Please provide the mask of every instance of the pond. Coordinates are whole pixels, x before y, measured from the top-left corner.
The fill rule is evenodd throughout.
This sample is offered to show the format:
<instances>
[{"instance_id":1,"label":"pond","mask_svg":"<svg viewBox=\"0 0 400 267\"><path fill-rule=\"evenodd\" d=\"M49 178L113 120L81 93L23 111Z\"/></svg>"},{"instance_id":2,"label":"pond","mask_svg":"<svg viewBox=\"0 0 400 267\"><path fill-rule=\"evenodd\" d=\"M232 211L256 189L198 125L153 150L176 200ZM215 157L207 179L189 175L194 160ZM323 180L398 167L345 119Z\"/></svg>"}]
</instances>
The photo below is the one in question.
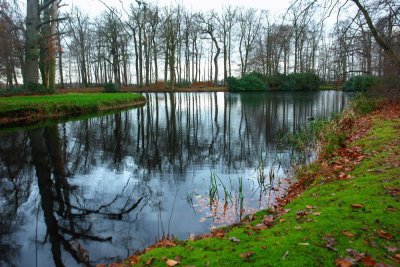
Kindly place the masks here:
<instances>
[{"instance_id":1,"label":"pond","mask_svg":"<svg viewBox=\"0 0 400 267\"><path fill-rule=\"evenodd\" d=\"M0 134L0 266L79 266L115 262L154 243L164 236L173 236L180 239L187 239L190 235L204 233L215 227L237 222L246 214L273 205L275 197L283 193L289 182L287 177L294 158L292 149L280 141L285 134L296 131L308 123L311 118L325 118L334 112L340 112L348 103L349 98L345 93L334 91L306 92L249 93L178 93L147 94L148 104L143 107L92 118L61 123L43 128L29 129Z\"/></svg>"}]
</instances>

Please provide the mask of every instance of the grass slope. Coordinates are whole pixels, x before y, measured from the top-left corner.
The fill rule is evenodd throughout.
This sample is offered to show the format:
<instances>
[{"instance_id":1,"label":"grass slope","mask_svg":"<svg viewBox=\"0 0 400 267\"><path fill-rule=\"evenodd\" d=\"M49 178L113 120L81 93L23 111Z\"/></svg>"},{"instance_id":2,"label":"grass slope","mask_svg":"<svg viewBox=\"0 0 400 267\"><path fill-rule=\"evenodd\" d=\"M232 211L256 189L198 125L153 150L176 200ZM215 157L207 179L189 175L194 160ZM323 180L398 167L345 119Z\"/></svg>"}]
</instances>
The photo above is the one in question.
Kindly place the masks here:
<instances>
[{"instance_id":1,"label":"grass slope","mask_svg":"<svg viewBox=\"0 0 400 267\"><path fill-rule=\"evenodd\" d=\"M254 226L265 220L266 211L256 214L256 219L249 223L229 228L223 237L179 242L177 246L168 248L155 248L142 255L129 258L124 264L131 265L139 261L135 266L166 266L166 259L177 259L181 266L333 266L348 266L352 260L363 266L374 266L377 262L399 267L400 259L399 243L400 219L399 215L400 207L399 200L400 176L400 118L379 119L375 117L372 121L372 132L348 146L362 146L366 157L353 170L349 179L328 181L322 177L316 181L314 186L285 207L288 212L275 220L275 225L268 229L257 231ZM239 243L230 241L233 237L241 241Z\"/></svg>"},{"instance_id":2,"label":"grass slope","mask_svg":"<svg viewBox=\"0 0 400 267\"><path fill-rule=\"evenodd\" d=\"M108 110L122 107L134 105L138 103L145 103L145 98L141 95L137 94L117 93L113 94L95 93L88 94L80 93L69 93L67 94L63 94L39 96L26 96L4 97L0 97L0 124L7 124L20 121L21 120L29 122L44 118L59 117L83 113L84 112L92 112L104 110Z\"/></svg>"}]
</instances>

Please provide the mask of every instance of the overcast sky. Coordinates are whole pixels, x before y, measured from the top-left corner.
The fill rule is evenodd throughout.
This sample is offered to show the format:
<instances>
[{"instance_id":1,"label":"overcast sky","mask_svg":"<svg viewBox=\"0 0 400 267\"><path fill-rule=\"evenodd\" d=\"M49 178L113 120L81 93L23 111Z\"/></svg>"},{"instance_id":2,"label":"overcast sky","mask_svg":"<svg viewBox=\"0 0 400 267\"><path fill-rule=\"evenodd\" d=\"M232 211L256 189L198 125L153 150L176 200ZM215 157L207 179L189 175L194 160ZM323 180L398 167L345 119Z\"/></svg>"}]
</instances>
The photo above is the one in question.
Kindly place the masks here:
<instances>
[{"instance_id":1,"label":"overcast sky","mask_svg":"<svg viewBox=\"0 0 400 267\"><path fill-rule=\"evenodd\" d=\"M222 7L227 6L251 7L270 11L270 15L278 15L283 13L289 5L289 0L159 0L157 1L148 1L146 2L157 3L158 6L175 5L178 3L190 10L196 11L201 10L208 10L215 9L216 11L221 10ZM72 6L76 6L93 16L99 15L102 11L106 10L105 6L97 0L64 0L63 2ZM121 1L125 7L129 7L130 3L134 3L134 0L103 0L108 6L121 7Z\"/></svg>"}]
</instances>

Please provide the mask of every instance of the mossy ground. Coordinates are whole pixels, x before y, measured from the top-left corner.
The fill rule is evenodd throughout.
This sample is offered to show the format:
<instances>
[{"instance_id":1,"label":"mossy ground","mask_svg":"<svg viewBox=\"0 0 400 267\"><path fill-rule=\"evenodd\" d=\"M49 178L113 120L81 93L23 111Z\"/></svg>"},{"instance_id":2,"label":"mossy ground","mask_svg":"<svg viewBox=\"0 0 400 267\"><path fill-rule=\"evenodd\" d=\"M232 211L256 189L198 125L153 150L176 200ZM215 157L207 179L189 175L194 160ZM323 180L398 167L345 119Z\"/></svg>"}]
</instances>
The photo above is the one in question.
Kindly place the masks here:
<instances>
[{"instance_id":1,"label":"mossy ground","mask_svg":"<svg viewBox=\"0 0 400 267\"><path fill-rule=\"evenodd\" d=\"M259 212L253 221L226 229L223 236L192 241L177 242L177 246L166 248L155 248L141 255L129 258L124 264L139 266L166 266L166 259L176 259L180 266L336 266L348 266L349 262L363 266L374 266L375 262L396 266L400 266L400 218L399 214L400 210L400 120L398 116L386 117L376 115L369 117L373 127L365 136L348 144L348 148L361 147L365 156L353 169L345 180L329 179L319 176L314 185L285 207L287 213L274 219L275 225L268 229L255 230L254 226L265 220L266 211ZM233 237L241 242L231 242ZM348 258L342 261L337 259Z\"/></svg>"}]
</instances>

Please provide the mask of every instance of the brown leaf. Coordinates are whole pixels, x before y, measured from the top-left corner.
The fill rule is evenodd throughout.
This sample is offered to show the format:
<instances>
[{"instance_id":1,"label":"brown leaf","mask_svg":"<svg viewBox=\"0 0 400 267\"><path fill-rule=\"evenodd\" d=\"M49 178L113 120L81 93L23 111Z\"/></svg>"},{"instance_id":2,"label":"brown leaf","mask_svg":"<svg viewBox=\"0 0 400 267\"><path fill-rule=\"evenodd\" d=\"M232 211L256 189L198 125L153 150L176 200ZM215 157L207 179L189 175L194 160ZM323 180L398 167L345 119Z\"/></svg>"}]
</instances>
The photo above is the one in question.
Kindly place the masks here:
<instances>
[{"instance_id":1,"label":"brown leaf","mask_svg":"<svg viewBox=\"0 0 400 267\"><path fill-rule=\"evenodd\" d=\"M364 208L364 205L362 204L351 204L351 207L354 208L359 209Z\"/></svg>"},{"instance_id":2,"label":"brown leaf","mask_svg":"<svg viewBox=\"0 0 400 267\"><path fill-rule=\"evenodd\" d=\"M183 261L182 260L182 256L179 255L175 257L175 260L179 262Z\"/></svg>"},{"instance_id":3,"label":"brown leaf","mask_svg":"<svg viewBox=\"0 0 400 267\"><path fill-rule=\"evenodd\" d=\"M280 219L279 222L281 223L283 223L287 220L283 219Z\"/></svg>"},{"instance_id":4,"label":"brown leaf","mask_svg":"<svg viewBox=\"0 0 400 267\"><path fill-rule=\"evenodd\" d=\"M240 254L240 258L241 257L245 259L247 259L253 255L255 253L252 251L248 251L250 252Z\"/></svg>"},{"instance_id":5,"label":"brown leaf","mask_svg":"<svg viewBox=\"0 0 400 267\"><path fill-rule=\"evenodd\" d=\"M400 254L396 254L394 257L398 260L400 260Z\"/></svg>"},{"instance_id":6,"label":"brown leaf","mask_svg":"<svg viewBox=\"0 0 400 267\"><path fill-rule=\"evenodd\" d=\"M326 235L324 239L325 239L325 247L333 251L337 251L338 250L334 247L336 243L336 241L332 235L328 234L329 235Z\"/></svg>"},{"instance_id":7,"label":"brown leaf","mask_svg":"<svg viewBox=\"0 0 400 267\"><path fill-rule=\"evenodd\" d=\"M129 259L130 264L135 265L139 263L140 262L140 258L137 256L130 256Z\"/></svg>"},{"instance_id":8,"label":"brown leaf","mask_svg":"<svg viewBox=\"0 0 400 267\"><path fill-rule=\"evenodd\" d=\"M389 212L396 212L396 208L394 207L388 207L385 209Z\"/></svg>"},{"instance_id":9,"label":"brown leaf","mask_svg":"<svg viewBox=\"0 0 400 267\"><path fill-rule=\"evenodd\" d=\"M361 263L365 266L373 266L377 263L376 262L371 256L368 255L366 256L361 259Z\"/></svg>"},{"instance_id":10,"label":"brown leaf","mask_svg":"<svg viewBox=\"0 0 400 267\"><path fill-rule=\"evenodd\" d=\"M393 253L397 252L399 249L400 248L394 247L386 247L388 251L388 252Z\"/></svg>"},{"instance_id":11,"label":"brown leaf","mask_svg":"<svg viewBox=\"0 0 400 267\"><path fill-rule=\"evenodd\" d=\"M263 223L259 223L261 224L258 224L252 228L254 231L259 231L269 228Z\"/></svg>"},{"instance_id":12,"label":"brown leaf","mask_svg":"<svg viewBox=\"0 0 400 267\"><path fill-rule=\"evenodd\" d=\"M359 261L366 256L365 255L364 253L359 253L358 251L351 249L346 249L346 251L349 255L353 257L352 259L353 259L358 262Z\"/></svg>"},{"instance_id":13,"label":"brown leaf","mask_svg":"<svg viewBox=\"0 0 400 267\"><path fill-rule=\"evenodd\" d=\"M309 205L308 206L307 204L306 209L314 209L316 207Z\"/></svg>"},{"instance_id":14,"label":"brown leaf","mask_svg":"<svg viewBox=\"0 0 400 267\"><path fill-rule=\"evenodd\" d=\"M219 228L216 229L212 231L212 235L213 237L222 238L225 236L225 233L223 229Z\"/></svg>"},{"instance_id":15,"label":"brown leaf","mask_svg":"<svg viewBox=\"0 0 400 267\"><path fill-rule=\"evenodd\" d=\"M179 262L174 260L168 259L167 258L166 262L165 262L168 267L172 267L175 266L179 264Z\"/></svg>"},{"instance_id":16,"label":"brown leaf","mask_svg":"<svg viewBox=\"0 0 400 267\"><path fill-rule=\"evenodd\" d=\"M346 231L342 231L342 234L345 236L350 237L354 237L355 235L354 234L350 232L345 230Z\"/></svg>"},{"instance_id":17,"label":"brown leaf","mask_svg":"<svg viewBox=\"0 0 400 267\"><path fill-rule=\"evenodd\" d=\"M266 216L265 216L263 220L263 224L267 226L268 227L272 226L274 222L274 216L270 215Z\"/></svg>"},{"instance_id":18,"label":"brown leaf","mask_svg":"<svg viewBox=\"0 0 400 267\"><path fill-rule=\"evenodd\" d=\"M352 262L349 259L339 258L335 260L335 263L337 267L350 267L352 266Z\"/></svg>"},{"instance_id":19,"label":"brown leaf","mask_svg":"<svg viewBox=\"0 0 400 267\"><path fill-rule=\"evenodd\" d=\"M377 232L378 235L383 238L387 240L392 240L393 238L393 236L389 233L382 230L381 230Z\"/></svg>"},{"instance_id":20,"label":"brown leaf","mask_svg":"<svg viewBox=\"0 0 400 267\"><path fill-rule=\"evenodd\" d=\"M155 257L151 257L148 261L146 261L145 265L147 266L151 266L152 265L154 260L155 260Z\"/></svg>"},{"instance_id":21,"label":"brown leaf","mask_svg":"<svg viewBox=\"0 0 400 267\"><path fill-rule=\"evenodd\" d=\"M314 212L313 215L316 216L320 216L321 212Z\"/></svg>"},{"instance_id":22,"label":"brown leaf","mask_svg":"<svg viewBox=\"0 0 400 267\"><path fill-rule=\"evenodd\" d=\"M295 213L297 214L295 215L300 216L304 216L308 215L308 212L305 210L301 210Z\"/></svg>"}]
</instances>

